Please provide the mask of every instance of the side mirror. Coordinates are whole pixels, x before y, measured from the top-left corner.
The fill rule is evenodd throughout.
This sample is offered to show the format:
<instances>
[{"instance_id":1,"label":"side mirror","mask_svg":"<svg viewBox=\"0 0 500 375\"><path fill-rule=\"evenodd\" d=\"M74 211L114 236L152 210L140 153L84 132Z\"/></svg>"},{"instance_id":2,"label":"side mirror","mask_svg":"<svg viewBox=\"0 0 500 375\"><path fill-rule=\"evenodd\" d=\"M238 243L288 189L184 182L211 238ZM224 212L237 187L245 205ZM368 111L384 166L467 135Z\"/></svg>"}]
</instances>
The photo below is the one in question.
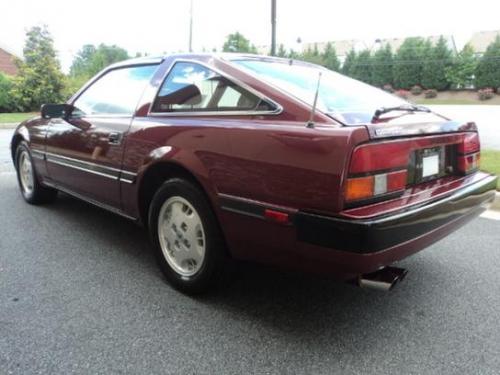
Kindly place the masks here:
<instances>
[{"instance_id":1,"label":"side mirror","mask_svg":"<svg viewBox=\"0 0 500 375\"><path fill-rule=\"evenodd\" d=\"M71 114L74 109L73 105L65 104L43 104L41 107L41 117L45 119L58 118L68 118Z\"/></svg>"}]
</instances>

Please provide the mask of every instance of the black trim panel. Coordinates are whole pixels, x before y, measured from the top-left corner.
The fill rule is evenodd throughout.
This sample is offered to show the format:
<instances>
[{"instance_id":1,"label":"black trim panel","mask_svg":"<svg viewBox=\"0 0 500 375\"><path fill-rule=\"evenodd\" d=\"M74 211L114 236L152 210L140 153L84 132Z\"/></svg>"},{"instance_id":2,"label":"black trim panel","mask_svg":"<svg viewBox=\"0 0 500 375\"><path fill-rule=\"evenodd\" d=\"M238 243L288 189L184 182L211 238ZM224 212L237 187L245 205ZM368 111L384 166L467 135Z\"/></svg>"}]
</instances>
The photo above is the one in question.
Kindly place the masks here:
<instances>
[{"instance_id":1,"label":"black trim panel","mask_svg":"<svg viewBox=\"0 0 500 375\"><path fill-rule=\"evenodd\" d=\"M399 213L370 220L350 220L328 217L302 212L297 213L295 219L298 240L319 246L357 253L372 253L387 249L426 234L444 225L464 217L473 217L478 215L486 209L489 203L494 200L497 180L497 176L488 176L482 180L464 188L443 199Z\"/></svg>"}]
</instances>

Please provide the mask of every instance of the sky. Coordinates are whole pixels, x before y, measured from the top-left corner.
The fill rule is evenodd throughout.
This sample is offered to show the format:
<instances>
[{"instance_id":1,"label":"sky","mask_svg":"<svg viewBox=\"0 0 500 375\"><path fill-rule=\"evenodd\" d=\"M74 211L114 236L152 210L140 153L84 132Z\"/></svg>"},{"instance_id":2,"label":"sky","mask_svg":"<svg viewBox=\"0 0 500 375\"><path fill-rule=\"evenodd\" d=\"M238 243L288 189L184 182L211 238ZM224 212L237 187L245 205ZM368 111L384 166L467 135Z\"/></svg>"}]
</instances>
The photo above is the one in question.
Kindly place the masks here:
<instances>
[{"instance_id":1,"label":"sky","mask_svg":"<svg viewBox=\"0 0 500 375\"><path fill-rule=\"evenodd\" d=\"M74 56L83 44L116 44L128 50L131 55L140 52L155 55L188 50L190 0L141 0L137 1L95 0L0 0L0 45L21 55L27 29L35 25L46 24L53 37L64 70L67 71ZM465 43L474 32L500 29L500 0L455 1L443 0L396 1L392 0L363 1L359 0L336 1L330 0L277 0L277 42L298 50L297 37L304 42L315 42L346 39L361 39L370 43L379 38L453 34L459 47ZM235 31L240 31L256 45L269 45L271 28L270 15L270 0L193 0L193 47L195 51L210 50L215 47L220 50L226 36Z\"/></svg>"}]
</instances>

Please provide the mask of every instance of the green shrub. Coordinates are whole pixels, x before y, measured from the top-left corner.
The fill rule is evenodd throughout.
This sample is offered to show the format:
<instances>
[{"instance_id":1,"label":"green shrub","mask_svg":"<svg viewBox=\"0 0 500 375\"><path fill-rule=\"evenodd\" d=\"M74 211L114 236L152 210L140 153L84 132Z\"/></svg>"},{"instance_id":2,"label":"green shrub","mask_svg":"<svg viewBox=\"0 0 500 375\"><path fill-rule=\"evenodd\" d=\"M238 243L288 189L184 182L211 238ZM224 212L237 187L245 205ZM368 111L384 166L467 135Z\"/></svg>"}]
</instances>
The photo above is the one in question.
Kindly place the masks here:
<instances>
[{"instance_id":1,"label":"green shrub","mask_svg":"<svg viewBox=\"0 0 500 375\"><path fill-rule=\"evenodd\" d=\"M392 85L390 84L384 84L382 88L385 91L390 93L394 93L395 90L394 89Z\"/></svg>"},{"instance_id":2,"label":"green shrub","mask_svg":"<svg viewBox=\"0 0 500 375\"><path fill-rule=\"evenodd\" d=\"M494 96L494 90L490 88L484 88L486 89L482 89L478 90L478 96L479 100L483 101L492 99Z\"/></svg>"},{"instance_id":3,"label":"green shrub","mask_svg":"<svg viewBox=\"0 0 500 375\"><path fill-rule=\"evenodd\" d=\"M11 112L13 108L12 97L11 99L12 79L8 76L4 75L0 72L0 112Z\"/></svg>"},{"instance_id":4,"label":"green shrub","mask_svg":"<svg viewBox=\"0 0 500 375\"><path fill-rule=\"evenodd\" d=\"M424 91L424 97L428 99L436 98L438 94L437 90L433 89L429 89Z\"/></svg>"},{"instance_id":5,"label":"green shrub","mask_svg":"<svg viewBox=\"0 0 500 375\"><path fill-rule=\"evenodd\" d=\"M395 93L395 95L403 99L408 99L409 95L409 91L401 89L402 90L397 90Z\"/></svg>"},{"instance_id":6,"label":"green shrub","mask_svg":"<svg viewBox=\"0 0 500 375\"><path fill-rule=\"evenodd\" d=\"M413 95L420 95L423 91L422 87L418 85L416 85L412 87L411 90L410 90Z\"/></svg>"}]
</instances>

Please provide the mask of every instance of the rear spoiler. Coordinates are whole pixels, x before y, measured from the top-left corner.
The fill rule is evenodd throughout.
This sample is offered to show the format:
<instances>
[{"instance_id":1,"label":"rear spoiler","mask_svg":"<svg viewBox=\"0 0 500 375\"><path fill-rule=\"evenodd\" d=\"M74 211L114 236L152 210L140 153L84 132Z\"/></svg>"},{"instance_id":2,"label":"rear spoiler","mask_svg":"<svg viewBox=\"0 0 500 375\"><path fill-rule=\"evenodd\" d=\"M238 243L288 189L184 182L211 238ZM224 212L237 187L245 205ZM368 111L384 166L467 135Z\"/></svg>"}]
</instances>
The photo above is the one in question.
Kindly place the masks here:
<instances>
[{"instance_id":1,"label":"rear spoiler","mask_svg":"<svg viewBox=\"0 0 500 375\"><path fill-rule=\"evenodd\" d=\"M392 138L406 136L438 134L467 131L477 131L477 125L473 122L466 122L466 123L455 121L447 121L443 122L437 122L423 123L407 124L403 125L399 124L376 124L366 125L370 138L375 139Z\"/></svg>"}]
</instances>

